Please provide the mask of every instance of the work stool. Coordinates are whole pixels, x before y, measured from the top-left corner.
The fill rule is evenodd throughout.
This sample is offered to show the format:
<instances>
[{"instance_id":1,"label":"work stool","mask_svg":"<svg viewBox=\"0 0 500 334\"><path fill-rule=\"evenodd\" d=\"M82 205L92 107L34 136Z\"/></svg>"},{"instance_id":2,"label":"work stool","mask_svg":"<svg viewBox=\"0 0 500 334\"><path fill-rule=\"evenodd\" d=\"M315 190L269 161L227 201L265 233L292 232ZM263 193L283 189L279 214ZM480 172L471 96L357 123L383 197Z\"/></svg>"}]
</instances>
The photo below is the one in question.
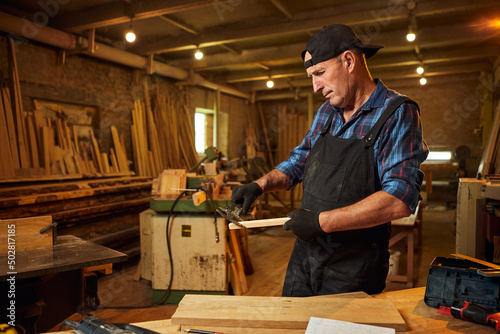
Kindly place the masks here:
<instances>
[{"instance_id":1,"label":"work stool","mask_svg":"<svg viewBox=\"0 0 500 334\"><path fill-rule=\"evenodd\" d=\"M421 210L419 202L414 213L407 217L392 221L391 226L399 232L389 239L389 248L406 239L407 243L407 262L406 275L388 275L387 280L389 281L402 282L406 282L409 289L413 287L414 255L415 248L414 245L414 230L415 228L419 229L419 241L421 244L421 215L420 218L419 226L417 226L417 221Z\"/></svg>"}]
</instances>

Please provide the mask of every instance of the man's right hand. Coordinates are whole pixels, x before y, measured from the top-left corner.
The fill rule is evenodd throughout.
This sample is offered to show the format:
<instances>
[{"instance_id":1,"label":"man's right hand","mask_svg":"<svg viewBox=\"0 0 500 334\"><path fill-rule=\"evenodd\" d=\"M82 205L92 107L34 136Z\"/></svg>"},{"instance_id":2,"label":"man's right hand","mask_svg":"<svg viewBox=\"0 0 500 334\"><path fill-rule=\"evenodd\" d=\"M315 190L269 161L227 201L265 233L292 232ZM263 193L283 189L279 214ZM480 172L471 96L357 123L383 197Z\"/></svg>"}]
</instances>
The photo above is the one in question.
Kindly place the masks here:
<instances>
[{"instance_id":1,"label":"man's right hand","mask_svg":"<svg viewBox=\"0 0 500 334\"><path fill-rule=\"evenodd\" d=\"M252 204L263 192L262 188L257 184L257 183L253 182L248 184L235 187L232 192L231 201L231 205L241 205L242 210L241 213L246 214Z\"/></svg>"}]
</instances>

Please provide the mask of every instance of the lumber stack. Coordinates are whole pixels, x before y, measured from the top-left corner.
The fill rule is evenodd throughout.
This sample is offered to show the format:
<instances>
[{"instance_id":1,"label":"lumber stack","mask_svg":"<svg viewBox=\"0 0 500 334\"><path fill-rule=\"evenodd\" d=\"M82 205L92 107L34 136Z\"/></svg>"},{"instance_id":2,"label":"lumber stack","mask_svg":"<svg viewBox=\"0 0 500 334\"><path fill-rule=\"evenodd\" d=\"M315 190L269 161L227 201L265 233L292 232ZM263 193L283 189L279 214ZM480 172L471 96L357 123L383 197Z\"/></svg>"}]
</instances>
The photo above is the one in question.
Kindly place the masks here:
<instances>
[{"instance_id":1,"label":"lumber stack","mask_svg":"<svg viewBox=\"0 0 500 334\"><path fill-rule=\"evenodd\" d=\"M13 40L9 38L7 43L8 49L8 58L9 78L1 83L0 92L0 142L2 146L0 153L2 164L0 164L0 180L11 180L16 181L26 179L32 180L59 177L80 178L87 175L97 176L117 174L122 175L130 175L123 140L112 125L109 135L112 136L114 145L109 154L100 150L93 131L88 134L88 138L79 138L77 125L68 124L64 118L62 107L57 105L55 118L44 117L43 112L39 109L29 112L24 112L14 45Z\"/></svg>"},{"instance_id":2,"label":"lumber stack","mask_svg":"<svg viewBox=\"0 0 500 334\"><path fill-rule=\"evenodd\" d=\"M132 212L135 214L149 207L149 200L152 183L151 178L139 177L115 177L90 180L80 180L76 181L68 180L55 183L44 183L32 185L5 187L0 188L0 219L22 218L26 217L50 215L58 224L58 229L83 224L107 217L115 219L122 213Z\"/></svg>"},{"instance_id":3,"label":"lumber stack","mask_svg":"<svg viewBox=\"0 0 500 334\"><path fill-rule=\"evenodd\" d=\"M151 91L145 82L144 87L144 101L135 100L135 107L132 113L132 124L131 128L134 159L137 174L143 176L156 176L166 169L188 169L196 164L198 159L194 143L194 128L191 120L192 116L189 112L185 99L177 92L161 90L158 84L156 91Z\"/></svg>"},{"instance_id":4,"label":"lumber stack","mask_svg":"<svg viewBox=\"0 0 500 334\"><path fill-rule=\"evenodd\" d=\"M278 145L276 155L277 161L280 162L288 159L290 151L301 143L308 129L307 115L296 111L294 109L290 110L286 104L279 105L278 116L278 124L280 124L280 128L277 135L278 141ZM302 196L302 183L295 188L293 193L294 197L294 200L301 200ZM290 199L291 192L279 192L278 195L281 199Z\"/></svg>"}]
</instances>

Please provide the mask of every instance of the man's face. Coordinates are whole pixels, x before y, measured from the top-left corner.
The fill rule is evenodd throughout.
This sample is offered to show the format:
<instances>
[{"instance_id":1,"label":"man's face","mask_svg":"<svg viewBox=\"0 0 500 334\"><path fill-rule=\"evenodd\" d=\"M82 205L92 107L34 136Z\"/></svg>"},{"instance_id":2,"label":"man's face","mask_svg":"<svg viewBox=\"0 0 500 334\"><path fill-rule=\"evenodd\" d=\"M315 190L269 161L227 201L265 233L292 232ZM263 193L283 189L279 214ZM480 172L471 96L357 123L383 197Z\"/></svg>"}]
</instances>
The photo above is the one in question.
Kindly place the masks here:
<instances>
[{"instance_id":1,"label":"man's face","mask_svg":"<svg viewBox=\"0 0 500 334\"><path fill-rule=\"evenodd\" d=\"M309 67L306 70L308 76L312 78L313 88L315 93L321 92L326 99L329 99L331 105L342 108L347 104L348 80L347 72L343 65L342 58L342 54L334 58L330 59ZM312 58L309 52L306 52L304 59L306 61Z\"/></svg>"}]
</instances>

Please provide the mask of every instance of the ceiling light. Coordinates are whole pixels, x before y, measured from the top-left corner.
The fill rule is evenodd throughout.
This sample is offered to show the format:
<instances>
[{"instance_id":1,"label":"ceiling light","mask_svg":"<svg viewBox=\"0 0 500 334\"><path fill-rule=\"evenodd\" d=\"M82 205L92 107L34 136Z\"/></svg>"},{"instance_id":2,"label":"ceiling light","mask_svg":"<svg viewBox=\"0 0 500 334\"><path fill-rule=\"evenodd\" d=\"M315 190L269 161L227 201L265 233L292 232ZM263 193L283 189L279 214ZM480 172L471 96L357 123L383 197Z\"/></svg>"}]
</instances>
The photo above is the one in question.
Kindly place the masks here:
<instances>
[{"instance_id":1,"label":"ceiling light","mask_svg":"<svg viewBox=\"0 0 500 334\"><path fill-rule=\"evenodd\" d=\"M424 68L421 66L419 66L416 71L418 74L423 74L424 72Z\"/></svg>"},{"instance_id":2,"label":"ceiling light","mask_svg":"<svg viewBox=\"0 0 500 334\"><path fill-rule=\"evenodd\" d=\"M416 38L416 34L414 33L410 30L406 36L406 38L409 42L413 42Z\"/></svg>"},{"instance_id":3,"label":"ceiling light","mask_svg":"<svg viewBox=\"0 0 500 334\"><path fill-rule=\"evenodd\" d=\"M134 30L131 30L127 31L127 32L125 36L125 40L126 38L127 42L132 43L136 40L136 36L134 32L132 31Z\"/></svg>"},{"instance_id":4,"label":"ceiling light","mask_svg":"<svg viewBox=\"0 0 500 334\"><path fill-rule=\"evenodd\" d=\"M420 80L420 84L423 85L425 85L427 82L426 78L424 77L423 76Z\"/></svg>"},{"instance_id":5,"label":"ceiling light","mask_svg":"<svg viewBox=\"0 0 500 334\"><path fill-rule=\"evenodd\" d=\"M136 36L133 30L133 19L131 16L130 26L128 30L127 30L125 34L125 38L127 42L132 43L136 40Z\"/></svg>"},{"instance_id":6,"label":"ceiling light","mask_svg":"<svg viewBox=\"0 0 500 334\"><path fill-rule=\"evenodd\" d=\"M204 55L202 51L198 49L197 49L194 55L194 56L197 60L201 60L202 59Z\"/></svg>"},{"instance_id":7,"label":"ceiling light","mask_svg":"<svg viewBox=\"0 0 500 334\"><path fill-rule=\"evenodd\" d=\"M274 81L270 79L266 82L266 86L269 88L273 88L274 86Z\"/></svg>"}]
</instances>

